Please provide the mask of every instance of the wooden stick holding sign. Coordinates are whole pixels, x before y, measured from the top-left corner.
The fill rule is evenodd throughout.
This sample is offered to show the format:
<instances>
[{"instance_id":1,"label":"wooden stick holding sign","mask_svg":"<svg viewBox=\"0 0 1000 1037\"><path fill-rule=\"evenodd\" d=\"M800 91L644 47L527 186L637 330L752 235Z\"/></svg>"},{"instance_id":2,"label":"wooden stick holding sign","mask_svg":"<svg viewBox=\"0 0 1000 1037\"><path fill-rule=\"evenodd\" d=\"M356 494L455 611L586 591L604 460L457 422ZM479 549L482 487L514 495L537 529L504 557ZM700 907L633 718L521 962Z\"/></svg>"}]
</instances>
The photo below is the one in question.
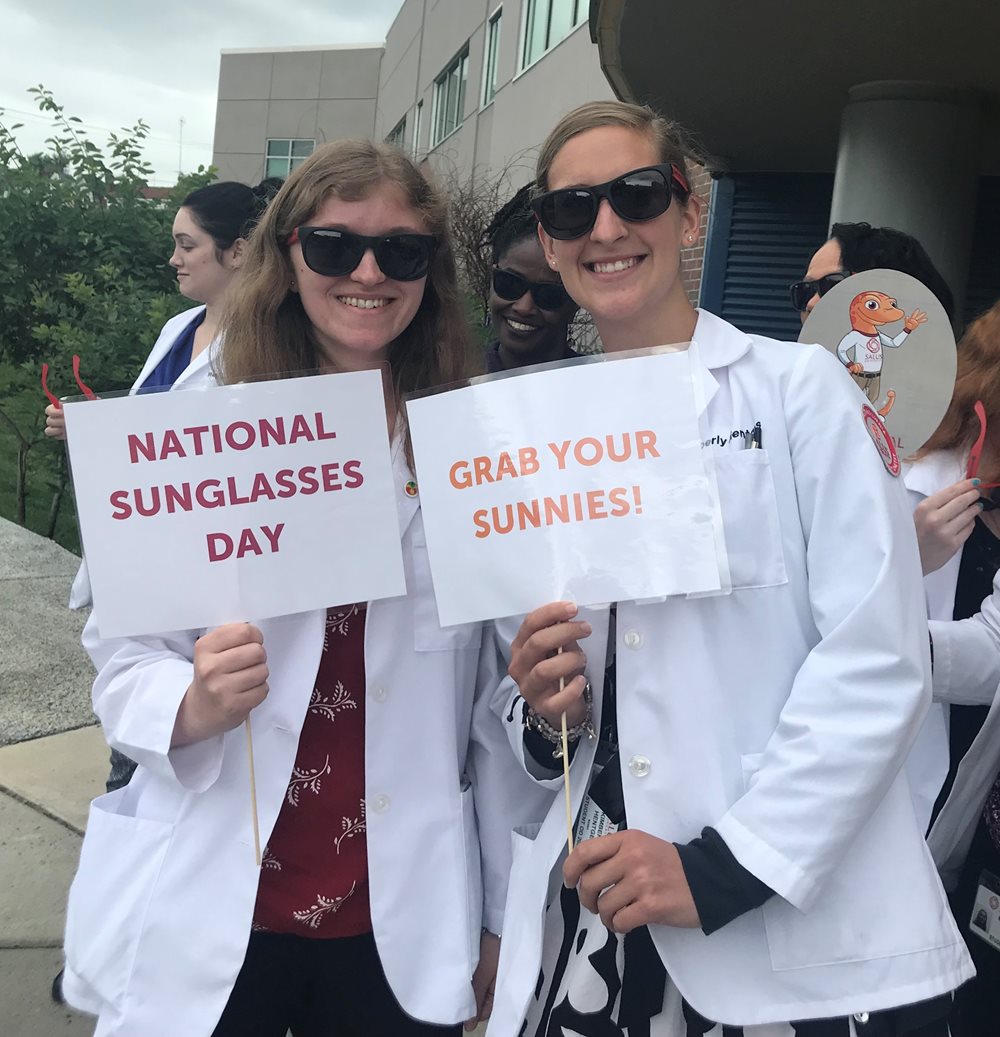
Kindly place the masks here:
<instances>
[{"instance_id":1,"label":"wooden stick holding sign","mask_svg":"<svg viewBox=\"0 0 1000 1037\"><path fill-rule=\"evenodd\" d=\"M565 709L561 715L561 751L563 764L564 788L567 828L567 840L568 852L572 854L574 847L572 806L570 782L570 769L567 722ZM565 679L560 676L559 685L560 694L565 690ZM560 645L557 654L562 654L563 649Z\"/></svg>"},{"instance_id":2,"label":"wooden stick holding sign","mask_svg":"<svg viewBox=\"0 0 1000 1037\"><path fill-rule=\"evenodd\" d=\"M258 812L255 775L254 750L250 715L248 714L245 721L245 727L247 742L249 773L249 783L251 807L251 812L254 840L255 858L258 869L261 865L262 859L260 841Z\"/></svg>"}]
</instances>

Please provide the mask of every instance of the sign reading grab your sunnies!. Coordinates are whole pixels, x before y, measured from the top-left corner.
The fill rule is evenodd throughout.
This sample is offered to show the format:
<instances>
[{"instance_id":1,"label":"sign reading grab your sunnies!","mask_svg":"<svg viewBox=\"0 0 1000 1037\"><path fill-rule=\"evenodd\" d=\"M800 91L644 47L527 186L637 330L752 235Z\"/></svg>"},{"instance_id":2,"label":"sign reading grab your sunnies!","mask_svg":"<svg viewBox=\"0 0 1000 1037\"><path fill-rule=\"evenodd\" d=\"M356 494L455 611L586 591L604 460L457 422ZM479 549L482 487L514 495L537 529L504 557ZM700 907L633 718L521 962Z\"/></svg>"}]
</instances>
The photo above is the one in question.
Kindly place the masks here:
<instances>
[{"instance_id":1,"label":"sign reading grab your sunnies!","mask_svg":"<svg viewBox=\"0 0 1000 1037\"><path fill-rule=\"evenodd\" d=\"M131 636L266 618L406 593L380 372L370 371L66 403L67 438L81 532L102 637Z\"/></svg>"},{"instance_id":2,"label":"sign reading grab your sunnies!","mask_svg":"<svg viewBox=\"0 0 1000 1037\"><path fill-rule=\"evenodd\" d=\"M692 358L686 351L550 365L521 375L478 379L471 386L409 400L407 410L415 455L423 519L440 622L443 626L526 613L551 601L566 599L585 605L689 593L716 593L724 586L725 552L717 494L702 457Z\"/></svg>"}]
</instances>

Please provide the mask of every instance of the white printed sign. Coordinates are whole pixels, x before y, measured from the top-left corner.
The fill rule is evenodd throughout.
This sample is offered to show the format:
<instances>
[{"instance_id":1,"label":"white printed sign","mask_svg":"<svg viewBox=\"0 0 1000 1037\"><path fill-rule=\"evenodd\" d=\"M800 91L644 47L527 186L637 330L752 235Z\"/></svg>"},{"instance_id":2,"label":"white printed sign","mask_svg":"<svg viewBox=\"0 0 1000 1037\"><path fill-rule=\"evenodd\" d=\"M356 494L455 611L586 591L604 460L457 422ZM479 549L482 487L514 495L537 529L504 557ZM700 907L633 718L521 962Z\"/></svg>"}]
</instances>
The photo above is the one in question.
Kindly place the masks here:
<instances>
[{"instance_id":1,"label":"white printed sign","mask_svg":"<svg viewBox=\"0 0 1000 1037\"><path fill-rule=\"evenodd\" d=\"M69 403L65 405L67 435L80 527L102 637L129 636L265 618L406 593L380 370L371 371Z\"/></svg>"},{"instance_id":2,"label":"white printed sign","mask_svg":"<svg viewBox=\"0 0 1000 1037\"><path fill-rule=\"evenodd\" d=\"M562 597L583 605L721 590L725 555L717 493L703 461L691 356L688 351L646 355L595 363L581 362L511 378L503 376L441 394L410 400L407 404L433 581L442 626L525 613Z\"/></svg>"}]
</instances>

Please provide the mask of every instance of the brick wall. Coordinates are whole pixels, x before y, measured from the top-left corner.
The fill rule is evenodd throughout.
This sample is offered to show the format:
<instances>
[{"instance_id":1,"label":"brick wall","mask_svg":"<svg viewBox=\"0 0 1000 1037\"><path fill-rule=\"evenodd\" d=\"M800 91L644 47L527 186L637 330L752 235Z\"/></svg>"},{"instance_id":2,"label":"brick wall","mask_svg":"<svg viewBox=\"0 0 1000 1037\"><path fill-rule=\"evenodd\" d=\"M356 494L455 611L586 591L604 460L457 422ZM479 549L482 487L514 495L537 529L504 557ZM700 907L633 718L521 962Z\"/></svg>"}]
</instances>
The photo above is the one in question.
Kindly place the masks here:
<instances>
[{"instance_id":1,"label":"brick wall","mask_svg":"<svg viewBox=\"0 0 1000 1037\"><path fill-rule=\"evenodd\" d=\"M685 247L681 254L681 274L684 285L692 304L697 305L699 296L706 240L712 179L705 167L692 165L690 170L692 191L702 199L701 227L699 239L693 246Z\"/></svg>"}]
</instances>

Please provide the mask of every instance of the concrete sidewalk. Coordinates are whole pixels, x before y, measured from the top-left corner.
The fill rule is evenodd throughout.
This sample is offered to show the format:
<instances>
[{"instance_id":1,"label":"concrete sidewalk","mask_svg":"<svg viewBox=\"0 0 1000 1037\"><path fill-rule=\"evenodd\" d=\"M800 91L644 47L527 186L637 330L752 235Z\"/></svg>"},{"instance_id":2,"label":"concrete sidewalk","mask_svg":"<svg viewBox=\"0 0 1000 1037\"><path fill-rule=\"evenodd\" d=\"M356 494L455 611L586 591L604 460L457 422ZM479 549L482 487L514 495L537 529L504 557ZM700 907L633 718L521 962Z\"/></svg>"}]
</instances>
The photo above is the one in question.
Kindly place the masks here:
<instances>
[{"instance_id":1,"label":"concrete sidewalk","mask_svg":"<svg viewBox=\"0 0 1000 1037\"><path fill-rule=\"evenodd\" d=\"M99 728L90 727L0 748L0 978L0 1032L5 1037L83 1037L94 1032L94 1021L52 1003L50 993L52 979L60 969L66 894L76 867L89 801L102 791L108 768L108 752Z\"/></svg>"},{"instance_id":2,"label":"concrete sidewalk","mask_svg":"<svg viewBox=\"0 0 1000 1037\"><path fill-rule=\"evenodd\" d=\"M93 718L90 701L91 665L79 642L86 614L67 610L68 592L80 560L54 543L0 519L0 836L0 1034L4 1037L81 1037L94 1033L93 1021L54 1004L50 997L52 979L60 969L66 894L76 867L89 800L102 791L108 767L106 746Z\"/></svg>"}]
</instances>

